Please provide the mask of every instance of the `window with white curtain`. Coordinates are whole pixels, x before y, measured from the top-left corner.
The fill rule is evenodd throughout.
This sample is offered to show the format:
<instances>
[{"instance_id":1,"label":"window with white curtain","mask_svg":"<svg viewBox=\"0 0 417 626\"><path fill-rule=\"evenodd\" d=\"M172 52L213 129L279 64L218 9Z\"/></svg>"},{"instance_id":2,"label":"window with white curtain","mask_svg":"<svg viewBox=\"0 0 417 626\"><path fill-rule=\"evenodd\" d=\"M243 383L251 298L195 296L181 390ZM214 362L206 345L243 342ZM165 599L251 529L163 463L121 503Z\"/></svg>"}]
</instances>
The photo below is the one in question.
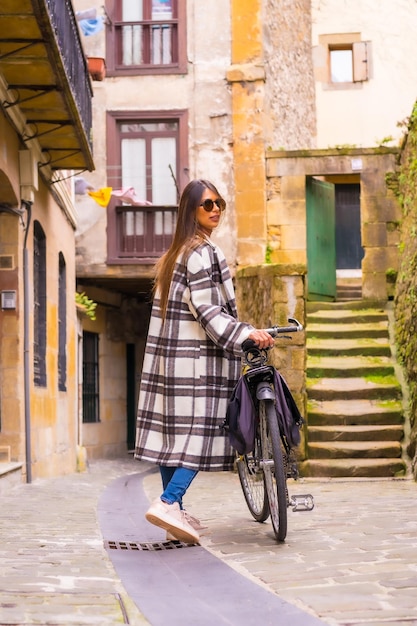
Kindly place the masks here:
<instances>
[{"instance_id":1,"label":"window with white curtain","mask_svg":"<svg viewBox=\"0 0 417 626\"><path fill-rule=\"evenodd\" d=\"M106 32L106 59L107 73L165 73L184 73L187 67L186 50L186 0L119 0L108 5L106 9L110 18L109 27Z\"/></svg>"},{"instance_id":2,"label":"window with white curtain","mask_svg":"<svg viewBox=\"0 0 417 626\"><path fill-rule=\"evenodd\" d=\"M188 113L185 109L176 111L134 112L122 111L108 112L107 120L108 126L108 171L107 184L115 190L123 190L120 194L115 194L108 206L108 263L139 261L145 263L147 259L157 258L168 249L174 233L180 192L188 181Z\"/></svg>"}]
</instances>

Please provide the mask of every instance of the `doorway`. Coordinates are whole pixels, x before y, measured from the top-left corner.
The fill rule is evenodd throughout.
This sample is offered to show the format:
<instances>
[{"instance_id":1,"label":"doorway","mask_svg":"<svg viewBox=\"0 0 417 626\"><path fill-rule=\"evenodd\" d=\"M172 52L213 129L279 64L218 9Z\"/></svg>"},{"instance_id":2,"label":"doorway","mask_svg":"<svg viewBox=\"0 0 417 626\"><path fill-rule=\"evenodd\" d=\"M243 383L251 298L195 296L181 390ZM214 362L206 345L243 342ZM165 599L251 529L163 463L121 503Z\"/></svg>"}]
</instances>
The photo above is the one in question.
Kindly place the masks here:
<instances>
[{"instance_id":1,"label":"doorway","mask_svg":"<svg viewBox=\"0 0 417 626\"><path fill-rule=\"evenodd\" d=\"M357 270L361 268L361 262L364 255L364 251L361 242L360 192L360 184L355 183L353 184L335 184L335 217L336 261L336 270Z\"/></svg>"}]
</instances>

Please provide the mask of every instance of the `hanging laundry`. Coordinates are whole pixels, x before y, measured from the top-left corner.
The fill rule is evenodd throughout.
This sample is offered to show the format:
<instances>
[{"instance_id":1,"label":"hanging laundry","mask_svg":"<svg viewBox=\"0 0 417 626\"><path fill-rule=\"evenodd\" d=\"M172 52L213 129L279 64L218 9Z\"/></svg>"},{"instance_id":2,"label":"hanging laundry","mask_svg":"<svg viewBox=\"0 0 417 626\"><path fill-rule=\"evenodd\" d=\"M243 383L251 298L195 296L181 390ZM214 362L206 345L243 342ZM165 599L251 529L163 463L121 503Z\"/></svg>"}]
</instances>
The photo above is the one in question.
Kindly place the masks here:
<instances>
[{"instance_id":1,"label":"hanging laundry","mask_svg":"<svg viewBox=\"0 0 417 626\"><path fill-rule=\"evenodd\" d=\"M78 22L82 32L85 36L89 36L94 35L102 31L104 27L104 18L105 17L101 16L95 19L83 19Z\"/></svg>"},{"instance_id":2,"label":"hanging laundry","mask_svg":"<svg viewBox=\"0 0 417 626\"><path fill-rule=\"evenodd\" d=\"M91 184L86 181L85 178L81 177L76 177L74 180L74 188L75 194L79 195L83 195L87 193L88 190L93 190L94 188Z\"/></svg>"},{"instance_id":3,"label":"hanging laundry","mask_svg":"<svg viewBox=\"0 0 417 626\"><path fill-rule=\"evenodd\" d=\"M92 197L99 205L103 207L107 207L111 197L112 191L112 187L106 187L93 191L87 191L88 195Z\"/></svg>"},{"instance_id":4,"label":"hanging laundry","mask_svg":"<svg viewBox=\"0 0 417 626\"><path fill-rule=\"evenodd\" d=\"M95 8L85 10L81 11L76 11L75 15L77 21L85 20L96 19L97 15L97 9Z\"/></svg>"},{"instance_id":5,"label":"hanging laundry","mask_svg":"<svg viewBox=\"0 0 417 626\"><path fill-rule=\"evenodd\" d=\"M146 200L139 198L136 194L134 187L128 187L117 190L113 190L112 195L116 197L121 201L128 204L132 205L143 206L149 206L153 204Z\"/></svg>"}]
</instances>

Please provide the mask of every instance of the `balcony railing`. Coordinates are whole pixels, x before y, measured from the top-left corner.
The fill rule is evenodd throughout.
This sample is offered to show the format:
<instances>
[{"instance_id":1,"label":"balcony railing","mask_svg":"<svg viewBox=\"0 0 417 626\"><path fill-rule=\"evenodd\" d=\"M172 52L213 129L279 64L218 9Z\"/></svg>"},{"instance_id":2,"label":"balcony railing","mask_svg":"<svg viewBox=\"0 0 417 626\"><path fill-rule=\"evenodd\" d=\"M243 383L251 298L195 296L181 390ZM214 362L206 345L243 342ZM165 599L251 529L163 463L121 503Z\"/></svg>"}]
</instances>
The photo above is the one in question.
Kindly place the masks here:
<instances>
[{"instance_id":1,"label":"balcony railing","mask_svg":"<svg viewBox=\"0 0 417 626\"><path fill-rule=\"evenodd\" d=\"M86 61L81 44L78 28L70 0L44 0L48 11L50 21L53 28L72 94L74 98L83 127L91 149L92 108L91 104L92 90Z\"/></svg>"},{"instance_id":2,"label":"balcony railing","mask_svg":"<svg viewBox=\"0 0 417 626\"><path fill-rule=\"evenodd\" d=\"M151 206L123 206L116 206L116 248L114 256L122 262L129 260L145 261L159 258L170 246L176 226L177 207Z\"/></svg>"}]
</instances>

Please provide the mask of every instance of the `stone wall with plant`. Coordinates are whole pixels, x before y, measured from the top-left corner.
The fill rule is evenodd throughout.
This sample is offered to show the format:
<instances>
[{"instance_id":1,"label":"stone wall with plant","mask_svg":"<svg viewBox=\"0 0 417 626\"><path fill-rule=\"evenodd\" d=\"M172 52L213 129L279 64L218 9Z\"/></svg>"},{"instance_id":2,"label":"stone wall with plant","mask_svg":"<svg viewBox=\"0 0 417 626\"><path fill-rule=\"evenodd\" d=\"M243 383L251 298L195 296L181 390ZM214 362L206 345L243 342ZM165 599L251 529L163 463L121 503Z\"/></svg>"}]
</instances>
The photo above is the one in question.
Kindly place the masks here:
<instances>
[{"instance_id":1,"label":"stone wall with plant","mask_svg":"<svg viewBox=\"0 0 417 626\"><path fill-rule=\"evenodd\" d=\"M406 449L411 459L414 478L417 480L417 102L408 121L408 133L403 145L399 170L395 176L387 177L395 188L402 209L401 240L399 246L400 262L395 291L395 336L398 358L403 367L409 391L409 417L411 425L410 439Z\"/></svg>"}]
</instances>

